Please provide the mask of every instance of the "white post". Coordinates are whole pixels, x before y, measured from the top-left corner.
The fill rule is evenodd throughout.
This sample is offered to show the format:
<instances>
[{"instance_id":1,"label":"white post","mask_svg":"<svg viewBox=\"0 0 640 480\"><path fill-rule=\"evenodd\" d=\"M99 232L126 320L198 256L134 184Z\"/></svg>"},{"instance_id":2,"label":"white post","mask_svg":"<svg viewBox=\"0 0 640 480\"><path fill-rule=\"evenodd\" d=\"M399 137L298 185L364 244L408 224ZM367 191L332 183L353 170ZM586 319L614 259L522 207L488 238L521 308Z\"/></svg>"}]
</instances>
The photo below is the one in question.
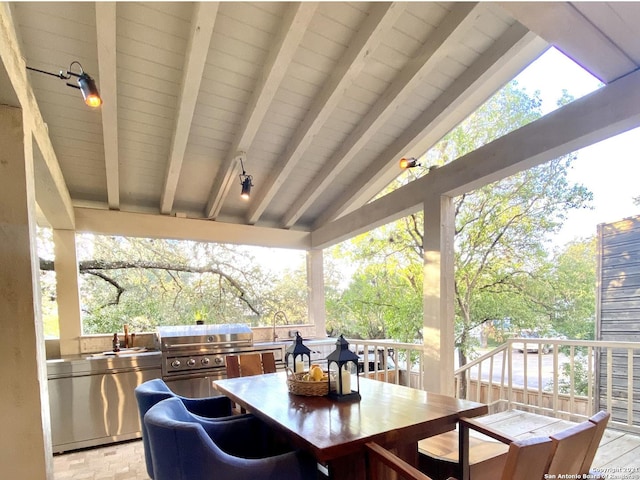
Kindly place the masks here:
<instances>
[{"instance_id":1,"label":"white post","mask_svg":"<svg viewBox=\"0 0 640 480\"><path fill-rule=\"evenodd\" d=\"M431 196L424 200L424 238L423 242L424 254L424 327L423 331L424 343L424 390L450 395L454 394L454 278L454 215L452 197Z\"/></svg>"},{"instance_id":2,"label":"white post","mask_svg":"<svg viewBox=\"0 0 640 480\"><path fill-rule=\"evenodd\" d=\"M55 254L56 289L60 334L60 354L65 355L80 353L81 322L78 277L78 265L76 253L75 232L71 230L54 230L53 235Z\"/></svg>"},{"instance_id":3,"label":"white post","mask_svg":"<svg viewBox=\"0 0 640 480\"><path fill-rule=\"evenodd\" d=\"M323 250L311 250L307 252L307 265L308 301L309 319L311 323L315 325L316 336L322 338L326 337L326 316L325 303L324 280L323 255Z\"/></svg>"},{"instance_id":4,"label":"white post","mask_svg":"<svg viewBox=\"0 0 640 480\"><path fill-rule=\"evenodd\" d=\"M0 438L0 462L3 478L22 479L38 479L53 478L51 433L46 368L44 336L40 304L39 265L36 247L35 197L32 132L24 133L22 109L0 106L0 206L0 304L0 329L4 346L0 350L0 376L2 383L0 390L0 422L4 433Z\"/></svg>"}]
</instances>

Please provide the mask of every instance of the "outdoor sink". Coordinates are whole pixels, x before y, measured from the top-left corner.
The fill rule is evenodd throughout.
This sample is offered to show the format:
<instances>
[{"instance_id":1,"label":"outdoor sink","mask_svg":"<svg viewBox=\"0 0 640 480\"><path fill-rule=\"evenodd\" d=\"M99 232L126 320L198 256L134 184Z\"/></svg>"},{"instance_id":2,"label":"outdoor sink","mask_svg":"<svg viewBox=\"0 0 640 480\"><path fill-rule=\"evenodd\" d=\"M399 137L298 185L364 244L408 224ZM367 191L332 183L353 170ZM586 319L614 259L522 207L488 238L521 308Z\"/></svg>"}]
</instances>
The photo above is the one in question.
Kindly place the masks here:
<instances>
[{"instance_id":1,"label":"outdoor sink","mask_svg":"<svg viewBox=\"0 0 640 480\"><path fill-rule=\"evenodd\" d=\"M117 357L122 356L133 355L151 351L144 347L134 347L132 348L125 348L121 349L117 352L112 351L108 351L91 354L90 353L89 357L94 358Z\"/></svg>"}]
</instances>

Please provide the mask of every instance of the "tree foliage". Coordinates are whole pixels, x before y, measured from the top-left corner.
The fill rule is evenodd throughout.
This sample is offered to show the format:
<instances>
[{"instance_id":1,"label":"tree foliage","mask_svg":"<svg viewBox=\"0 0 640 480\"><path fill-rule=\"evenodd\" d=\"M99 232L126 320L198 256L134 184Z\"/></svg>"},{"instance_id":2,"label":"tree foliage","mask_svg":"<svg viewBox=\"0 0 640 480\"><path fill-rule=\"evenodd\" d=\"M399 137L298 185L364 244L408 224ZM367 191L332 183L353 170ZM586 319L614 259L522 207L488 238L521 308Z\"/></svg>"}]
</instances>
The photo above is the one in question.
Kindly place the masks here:
<instances>
[{"instance_id":1,"label":"tree foliage","mask_svg":"<svg viewBox=\"0 0 640 480\"><path fill-rule=\"evenodd\" d=\"M552 258L547 291L549 310L549 319L554 329L570 338L586 340L593 340L595 336L596 273L596 237L574 240L555 253Z\"/></svg>"},{"instance_id":2,"label":"tree foliage","mask_svg":"<svg viewBox=\"0 0 640 480\"><path fill-rule=\"evenodd\" d=\"M209 323L248 323L254 325L270 324L275 311L284 310L292 323L307 323L306 278L301 272L284 271L276 277L258 261L252 249L211 243L85 235L77 235L83 334L117 332L125 322L134 331L151 331L158 325L192 324L199 320ZM41 271L52 271L54 265L49 251L48 258L41 258Z\"/></svg>"},{"instance_id":3,"label":"tree foliage","mask_svg":"<svg viewBox=\"0 0 640 480\"><path fill-rule=\"evenodd\" d=\"M560 281L561 272L553 268L547 253L547 238L559 229L570 210L587 207L592 195L582 186L569 183L567 174L576 156L570 155L522 172L454 199L455 217L455 272L456 340L463 365L474 346L473 332L478 326L499 323L510 328L542 326L553 320L550 314L558 304L550 295L549 284L555 277ZM334 250L335 254L358 264L354 279L342 296L342 310L349 313L354 322L341 325L342 330L351 328L350 334L361 334L366 325L376 325L376 330L399 340L409 341L421 338L422 312L423 215L418 213L361 236ZM423 160L426 165L443 165L541 116L539 95L529 96L512 82L428 152ZM411 172L389 188L394 189L411 180ZM574 295L567 285L566 296ZM372 308L364 311L364 303Z\"/></svg>"}]
</instances>

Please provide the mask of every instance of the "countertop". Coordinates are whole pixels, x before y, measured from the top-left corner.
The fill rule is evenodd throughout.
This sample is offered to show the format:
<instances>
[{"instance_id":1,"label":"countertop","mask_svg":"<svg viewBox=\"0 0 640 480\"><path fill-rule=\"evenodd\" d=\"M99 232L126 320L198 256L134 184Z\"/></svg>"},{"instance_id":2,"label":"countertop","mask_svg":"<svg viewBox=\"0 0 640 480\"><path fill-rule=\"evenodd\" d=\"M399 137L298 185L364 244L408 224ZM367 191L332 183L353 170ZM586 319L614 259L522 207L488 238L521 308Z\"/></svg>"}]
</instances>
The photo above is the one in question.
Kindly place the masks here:
<instances>
[{"instance_id":1,"label":"countertop","mask_svg":"<svg viewBox=\"0 0 640 480\"><path fill-rule=\"evenodd\" d=\"M161 368L161 352L157 350L137 349L124 349L119 352L92 353L72 355L66 355L61 357L47 360L47 370L48 378L54 378L71 376L76 375L84 375L104 373L116 373L120 371L135 369L140 369Z\"/></svg>"},{"instance_id":2,"label":"countertop","mask_svg":"<svg viewBox=\"0 0 640 480\"><path fill-rule=\"evenodd\" d=\"M122 349L118 352L102 352L68 355L47 359L47 368L48 378L58 378L76 375L87 375L111 372L116 373L121 370L157 368L161 368L162 355L160 350L141 348L131 348L129 349ZM254 349L285 348L292 344L293 339L279 339L274 342L257 342L253 344ZM305 339L304 343L314 351L314 346L325 345L334 345L336 340L332 338L323 338L321 339Z\"/></svg>"}]
</instances>

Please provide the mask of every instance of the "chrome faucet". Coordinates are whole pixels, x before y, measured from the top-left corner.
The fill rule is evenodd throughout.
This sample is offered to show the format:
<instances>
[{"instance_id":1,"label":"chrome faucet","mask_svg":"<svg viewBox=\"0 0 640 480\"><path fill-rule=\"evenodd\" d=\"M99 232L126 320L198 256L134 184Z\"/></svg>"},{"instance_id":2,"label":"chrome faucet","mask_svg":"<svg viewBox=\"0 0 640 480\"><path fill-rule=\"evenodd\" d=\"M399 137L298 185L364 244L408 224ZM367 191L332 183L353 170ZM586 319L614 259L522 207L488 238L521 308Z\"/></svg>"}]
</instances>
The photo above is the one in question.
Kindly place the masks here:
<instances>
[{"instance_id":1,"label":"chrome faucet","mask_svg":"<svg viewBox=\"0 0 640 480\"><path fill-rule=\"evenodd\" d=\"M280 316L284 317L285 323L286 324L288 324L288 320L286 315L285 312L280 310L275 313L273 319L273 341L276 342L278 337L277 333L276 332L276 321L278 316Z\"/></svg>"}]
</instances>

